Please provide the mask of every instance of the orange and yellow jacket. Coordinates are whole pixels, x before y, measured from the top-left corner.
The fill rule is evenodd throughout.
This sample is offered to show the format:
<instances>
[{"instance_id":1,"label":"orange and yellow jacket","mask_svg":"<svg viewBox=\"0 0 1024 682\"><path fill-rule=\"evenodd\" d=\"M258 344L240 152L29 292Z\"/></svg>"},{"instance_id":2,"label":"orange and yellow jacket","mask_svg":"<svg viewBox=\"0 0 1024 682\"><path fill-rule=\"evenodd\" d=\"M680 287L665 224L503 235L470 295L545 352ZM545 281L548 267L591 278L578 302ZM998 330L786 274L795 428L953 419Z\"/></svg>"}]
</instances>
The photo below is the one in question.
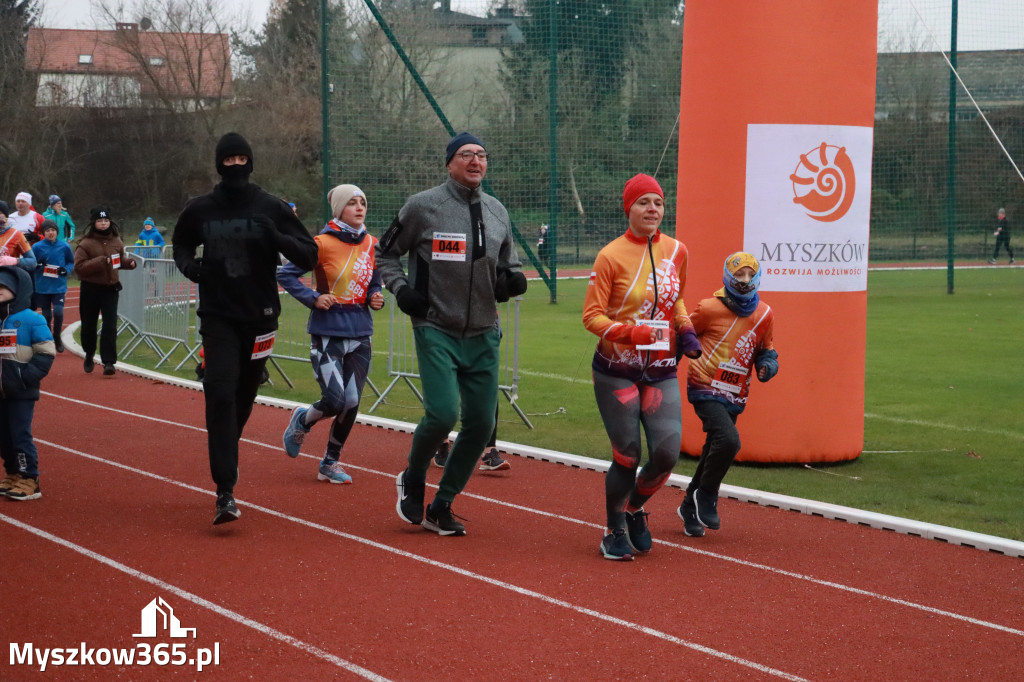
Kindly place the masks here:
<instances>
[{"instance_id":1,"label":"orange and yellow jacket","mask_svg":"<svg viewBox=\"0 0 1024 682\"><path fill-rule=\"evenodd\" d=\"M714 297L702 300L689 317L701 344L702 356L690 360L687 381L687 398L691 403L703 400L714 400L724 403L734 415L742 412L746 404L757 357L766 351L773 351L774 313L762 300L751 315L741 317L727 307L718 293Z\"/></svg>"},{"instance_id":2,"label":"orange and yellow jacket","mask_svg":"<svg viewBox=\"0 0 1024 682\"><path fill-rule=\"evenodd\" d=\"M306 271L289 261L278 270L277 281L286 291L311 310L306 330L312 335L346 338L363 338L373 336L373 321L368 302L371 296L383 289L375 255L376 238L364 231L357 235L336 228L331 220L315 238L318 248L318 258L309 287L300 279ZM319 294L333 294L339 300L326 311L314 308Z\"/></svg>"},{"instance_id":3,"label":"orange and yellow jacket","mask_svg":"<svg viewBox=\"0 0 1024 682\"><path fill-rule=\"evenodd\" d=\"M691 326L683 299L689 251L684 244L658 231L650 240L635 235L628 229L625 234L612 241L598 253L590 278L583 307L583 323L587 330L599 337L592 364L594 371L635 380L657 381L675 377L677 368L676 351L677 333ZM659 351L637 350L630 341L631 330L646 320L668 320L671 331L668 335L669 349Z\"/></svg>"}]
</instances>

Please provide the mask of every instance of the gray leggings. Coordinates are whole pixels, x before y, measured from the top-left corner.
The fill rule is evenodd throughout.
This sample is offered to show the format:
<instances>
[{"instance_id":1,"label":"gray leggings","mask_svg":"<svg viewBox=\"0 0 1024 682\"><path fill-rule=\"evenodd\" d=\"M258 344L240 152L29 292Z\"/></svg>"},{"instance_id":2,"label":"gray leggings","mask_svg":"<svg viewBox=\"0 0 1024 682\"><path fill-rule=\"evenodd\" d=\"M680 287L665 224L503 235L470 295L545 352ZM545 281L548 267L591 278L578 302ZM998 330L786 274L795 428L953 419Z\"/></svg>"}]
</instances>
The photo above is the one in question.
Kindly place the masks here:
<instances>
[{"instance_id":1,"label":"gray leggings","mask_svg":"<svg viewBox=\"0 0 1024 682\"><path fill-rule=\"evenodd\" d=\"M606 476L606 500L607 522L610 529L623 528L625 524L624 510L627 502L638 509L665 483L678 459L681 442L681 398L676 377L652 383L639 382L594 372L593 381L597 405L612 447L613 461ZM641 437L641 425L645 432L649 456L647 462L636 476L642 454Z\"/></svg>"}]
</instances>

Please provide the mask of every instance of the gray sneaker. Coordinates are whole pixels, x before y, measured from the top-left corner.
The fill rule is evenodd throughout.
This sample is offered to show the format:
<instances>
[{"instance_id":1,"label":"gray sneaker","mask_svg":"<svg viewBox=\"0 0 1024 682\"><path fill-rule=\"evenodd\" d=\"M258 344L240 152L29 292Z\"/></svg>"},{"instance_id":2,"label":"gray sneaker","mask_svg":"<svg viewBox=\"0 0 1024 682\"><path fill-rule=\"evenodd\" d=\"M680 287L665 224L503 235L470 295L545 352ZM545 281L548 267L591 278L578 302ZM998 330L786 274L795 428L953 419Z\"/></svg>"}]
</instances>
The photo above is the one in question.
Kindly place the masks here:
<instances>
[{"instance_id":1,"label":"gray sneaker","mask_svg":"<svg viewBox=\"0 0 1024 682\"><path fill-rule=\"evenodd\" d=\"M508 470L511 468L510 464L501 457L497 448L492 447L482 455L479 469L483 471L491 471Z\"/></svg>"},{"instance_id":2,"label":"gray sneaker","mask_svg":"<svg viewBox=\"0 0 1024 682\"><path fill-rule=\"evenodd\" d=\"M319 481L326 481L336 484L348 484L352 483L352 477L346 472L339 461L325 459L320 462L317 479Z\"/></svg>"}]
</instances>

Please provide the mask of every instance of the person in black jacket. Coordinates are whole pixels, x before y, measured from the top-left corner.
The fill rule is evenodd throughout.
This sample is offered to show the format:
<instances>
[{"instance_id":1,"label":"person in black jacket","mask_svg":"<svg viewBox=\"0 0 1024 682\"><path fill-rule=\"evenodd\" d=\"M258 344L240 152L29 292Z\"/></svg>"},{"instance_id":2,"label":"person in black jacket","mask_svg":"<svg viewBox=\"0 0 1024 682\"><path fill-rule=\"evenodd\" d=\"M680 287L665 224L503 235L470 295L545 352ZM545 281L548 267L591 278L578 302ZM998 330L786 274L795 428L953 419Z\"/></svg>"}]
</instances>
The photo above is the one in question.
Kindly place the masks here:
<instances>
[{"instance_id":1,"label":"person in black jacket","mask_svg":"<svg viewBox=\"0 0 1024 682\"><path fill-rule=\"evenodd\" d=\"M996 264L1001 245L1005 247L1009 255L1009 263L1012 265L1015 261L1013 251L1010 245L1010 241L1011 233L1009 223L1006 216L1006 212L1004 208L999 208L997 215L997 225L994 233L996 240L993 255L989 262L991 264Z\"/></svg>"},{"instance_id":2,"label":"person in black jacket","mask_svg":"<svg viewBox=\"0 0 1024 682\"><path fill-rule=\"evenodd\" d=\"M178 218L172 239L174 261L180 271L199 286L198 312L206 367L204 385L210 468L218 492L214 525L236 520L240 516L232 492L238 478L238 443L253 406L277 328L280 306L275 276L280 254L307 271L317 265L317 245L286 203L248 181L253 169L253 154L249 144L239 133L226 133L216 145L216 170L223 180L209 193L190 200ZM198 247L203 246L203 257L197 257Z\"/></svg>"}]
</instances>

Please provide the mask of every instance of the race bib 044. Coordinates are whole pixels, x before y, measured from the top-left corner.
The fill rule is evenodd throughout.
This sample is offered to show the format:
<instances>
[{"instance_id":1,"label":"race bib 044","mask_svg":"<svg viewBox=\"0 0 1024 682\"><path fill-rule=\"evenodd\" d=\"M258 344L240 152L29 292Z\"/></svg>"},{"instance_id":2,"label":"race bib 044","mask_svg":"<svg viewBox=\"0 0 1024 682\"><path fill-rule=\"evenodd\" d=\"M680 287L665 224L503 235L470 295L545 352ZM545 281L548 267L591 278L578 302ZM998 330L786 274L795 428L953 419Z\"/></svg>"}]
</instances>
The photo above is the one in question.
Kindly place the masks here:
<instances>
[{"instance_id":1,"label":"race bib 044","mask_svg":"<svg viewBox=\"0 0 1024 682\"><path fill-rule=\"evenodd\" d=\"M467 247L467 238L465 234L433 232L432 241L432 260L437 261L466 261Z\"/></svg>"}]
</instances>

